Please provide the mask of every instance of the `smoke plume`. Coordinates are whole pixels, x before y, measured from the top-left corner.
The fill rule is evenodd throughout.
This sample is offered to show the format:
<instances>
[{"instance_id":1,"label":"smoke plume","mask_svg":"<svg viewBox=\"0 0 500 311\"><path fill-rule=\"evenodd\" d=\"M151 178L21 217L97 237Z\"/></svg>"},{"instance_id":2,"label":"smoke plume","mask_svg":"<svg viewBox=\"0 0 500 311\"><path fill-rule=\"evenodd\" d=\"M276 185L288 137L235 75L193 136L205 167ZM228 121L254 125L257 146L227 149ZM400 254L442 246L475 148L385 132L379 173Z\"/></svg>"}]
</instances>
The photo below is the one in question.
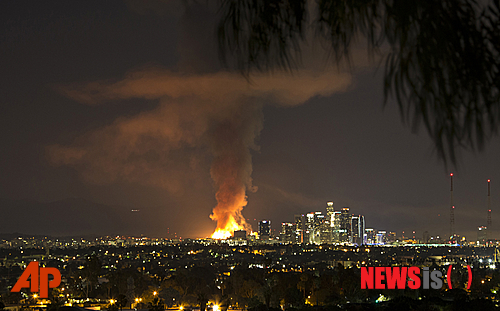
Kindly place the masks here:
<instances>
[{"instance_id":1,"label":"smoke plume","mask_svg":"<svg viewBox=\"0 0 500 311\"><path fill-rule=\"evenodd\" d=\"M213 237L226 238L236 229L250 229L241 213L247 202L246 192L256 190L252 183L252 149L257 150L256 140L263 126L262 105L269 104L287 106L300 105L315 96L327 96L346 89L350 83L350 76L338 73L316 74L304 71L293 75L282 74L254 76L250 82L239 75L225 72L199 75L185 75L157 69L147 69L130 73L124 79L117 81L101 81L83 84L61 86L60 91L74 100L91 105L112 101L139 98L159 101L157 107L130 117L120 117L111 124L78 137L70 145L52 145L47 148L49 160L56 165L66 165L76 168L87 181L100 184L122 181L144 184L165 189L171 193L184 193L196 183L204 183L199 172L205 159L212 159L210 173L215 187L217 204L210 217L218 223Z\"/></svg>"}]
</instances>

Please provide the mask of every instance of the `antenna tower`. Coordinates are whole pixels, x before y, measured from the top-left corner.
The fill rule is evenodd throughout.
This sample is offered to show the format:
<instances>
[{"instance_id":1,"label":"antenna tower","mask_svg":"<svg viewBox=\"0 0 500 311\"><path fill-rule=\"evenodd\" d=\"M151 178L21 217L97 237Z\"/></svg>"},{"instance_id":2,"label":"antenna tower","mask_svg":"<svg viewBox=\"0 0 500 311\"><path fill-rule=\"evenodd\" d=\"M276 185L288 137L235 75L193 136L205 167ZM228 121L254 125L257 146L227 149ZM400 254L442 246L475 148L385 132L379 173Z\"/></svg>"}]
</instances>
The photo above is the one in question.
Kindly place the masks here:
<instances>
[{"instance_id":1,"label":"antenna tower","mask_svg":"<svg viewBox=\"0 0 500 311\"><path fill-rule=\"evenodd\" d=\"M489 178L487 181L488 188L487 205L488 210L487 223L487 235L488 233L488 231L491 230L492 226L491 225L491 198L490 193L491 195L490 188L490 184L491 180ZM488 235L487 237L488 240Z\"/></svg>"},{"instance_id":2,"label":"antenna tower","mask_svg":"<svg viewBox=\"0 0 500 311\"><path fill-rule=\"evenodd\" d=\"M453 204L453 173L451 173L450 176L450 183L451 187L450 194L450 234L449 236L451 240L455 232L455 227L454 229L455 224L454 215L454 210L455 206Z\"/></svg>"}]
</instances>

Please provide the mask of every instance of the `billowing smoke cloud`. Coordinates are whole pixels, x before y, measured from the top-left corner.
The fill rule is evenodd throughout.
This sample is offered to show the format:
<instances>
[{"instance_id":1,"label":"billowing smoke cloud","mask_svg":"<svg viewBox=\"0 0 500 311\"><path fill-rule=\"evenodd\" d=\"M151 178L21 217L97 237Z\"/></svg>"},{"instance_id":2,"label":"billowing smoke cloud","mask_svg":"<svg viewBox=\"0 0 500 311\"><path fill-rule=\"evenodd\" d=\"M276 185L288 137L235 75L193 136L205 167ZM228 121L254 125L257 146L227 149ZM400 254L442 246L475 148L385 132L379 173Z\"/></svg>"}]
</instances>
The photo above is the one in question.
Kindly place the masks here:
<instances>
[{"instance_id":1,"label":"billowing smoke cloud","mask_svg":"<svg viewBox=\"0 0 500 311\"><path fill-rule=\"evenodd\" d=\"M67 96L83 103L94 105L108 101L140 98L160 101L156 108L131 117L121 117L109 125L79 137L71 145L54 145L48 147L49 160L58 165L68 165L76 168L86 180L100 184L121 180L163 188L172 193L181 192L198 182L207 182L199 178L204 174L196 174L209 154L212 159L210 173L216 189L217 206L213 210L211 218L217 221L215 237L226 237L236 229L250 229L240 213L246 204L246 192L256 190L252 183L252 166L251 149L257 149L255 141L263 126L262 108L264 104L291 106L300 104L315 96L326 96L346 89L350 83L350 75L337 73L317 74L303 71L293 75L283 74L254 76L250 82L238 74L224 72L200 75L184 75L156 69L131 72L122 80L113 82L103 81L62 87L61 91Z\"/></svg>"},{"instance_id":2,"label":"billowing smoke cloud","mask_svg":"<svg viewBox=\"0 0 500 311\"><path fill-rule=\"evenodd\" d=\"M260 105L244 104L231 114L231 117L222 121L215 126L212 137L212 150L214 157L211 169L211 175L217 190L217 205L214 209L211 218L217 221L217 227L214 237L223 238L238 229L250 229L241 214L242 208L247 205L246 196L246 190L257 190L252 185L252 162L249 148L256 149L255 139L262 129L262 110Z\"/></svg>"}]
</instances>

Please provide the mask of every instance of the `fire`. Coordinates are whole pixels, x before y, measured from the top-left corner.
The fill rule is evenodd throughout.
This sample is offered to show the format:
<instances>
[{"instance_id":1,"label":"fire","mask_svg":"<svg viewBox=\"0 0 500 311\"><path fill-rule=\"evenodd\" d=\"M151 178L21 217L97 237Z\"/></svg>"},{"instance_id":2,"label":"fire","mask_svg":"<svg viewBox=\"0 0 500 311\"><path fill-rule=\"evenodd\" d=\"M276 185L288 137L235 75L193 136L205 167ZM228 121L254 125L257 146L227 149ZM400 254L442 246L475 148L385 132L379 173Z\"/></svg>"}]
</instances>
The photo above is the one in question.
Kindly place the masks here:
<instances>
[{"instance_id":1,"label":"fire","mask_svg":"<svg viewBox=\"0 0 500 311\"><path fill-rule=\"evenodd\" d=\"M226 239L231 237L232 235L231 231L226 230L222 229L217 229L212 235L211 237L214 239Z\"/></svg>"},{"instance_id":2,"label":"fire","mask_svg":"<svg viewBox=\"0 0 500 311\"><path fill-rule=\"evenodd\" d=\"M214 239L226 239L231 237L236 230L243 230L248 229L248 225L245 221L241 214L241 209L247 204L246 200L243 195L243 198L239 200L239 204L237 203L234 208L229 208L223 204L221 206L220 202L215 209L214 207L213 215L212 213L211 218L218 221L218 225L211 237Z\"/></svg>"},{"instance_id":3,"label":"fire","mask_svg":"<svg viewBox=\"0 0 500 311\"><path fill-rule=\"evenodd\" d=\"M236 230L242 230L245 228L236 222L232 216L230 216L228 221L225 226L225 227L221 228L217 228L214 232L211 237L214 239L226 239L231 237Z\"/></svg>"},{"instance_id":4,"label":"fire","mask_svg":"<svg viewBox=\"0 0 500 311\"><path fill-rule=\"evenodd\" d=\"M246 190L253 190L251 175L252 169L250 152L249 147L253 144L255 136L255 129L251 124L255 123L250 113L250 121L246 119L249 115L245 112L234 112L229 119L222 122L216 127L213 133L214 142L213 147L213 151L214 157L211 168L211 176L215 184L217 205L210 216L212 220L217 221L217 226L211 238L220 239L225 239L231 237L236 230L249 230L250 226L246 223L245 219L242 215L242 210L247 204Z\"/></svg>"},{"instance_id":5,"label":"fire","mask_svg":"<svg viewBox=\"0 0 500 311\"><path fill-rule=\"evenodd\" d=\"M244 225L239 225L231 215L223 228L216 228L216 229L212 235L211 238L216 239L225 239L229 238L233 235L234 231L247 229L248 226L245 222Z\"/></svg>"}]
</instances>

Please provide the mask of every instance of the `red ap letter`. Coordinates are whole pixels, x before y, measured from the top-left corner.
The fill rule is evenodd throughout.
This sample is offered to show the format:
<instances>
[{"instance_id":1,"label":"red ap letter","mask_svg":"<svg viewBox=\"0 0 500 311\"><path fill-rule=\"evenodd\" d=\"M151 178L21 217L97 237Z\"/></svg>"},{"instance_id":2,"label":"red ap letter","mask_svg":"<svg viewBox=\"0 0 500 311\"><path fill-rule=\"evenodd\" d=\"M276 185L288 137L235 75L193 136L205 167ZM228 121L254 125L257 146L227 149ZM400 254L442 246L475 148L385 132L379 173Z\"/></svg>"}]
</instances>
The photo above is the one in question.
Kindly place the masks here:
<instances>
[{"instance_id":1,"label":"red ap letter","mask_svg":"<svg viewBox=\"0 0 500 311\"><path fill-rule=\"evenodd\" d=\"M54 288L60 285L61 281L61 275L58 269L56 268L49 267L47 268L41 268L40 271L40 298L48 298L48 288ZM48 277L49 274L53 276L53 280L49 282Z\"/></svg>"},{"instance_id":2,"label":"red ap letter","mask_svg":"<svg viewBox=\"0 0 500 311\"><path fill-rule=\"evenodd\" d=\"M12 289L11 292L18 292L23 288L31 288L31 292L38 292L39 280L38 281L39 271L39 266L38 262L30 262L23 273ZM29 280L28 279L31 275L31 285Z\"/></svg>"}]
</instances>

